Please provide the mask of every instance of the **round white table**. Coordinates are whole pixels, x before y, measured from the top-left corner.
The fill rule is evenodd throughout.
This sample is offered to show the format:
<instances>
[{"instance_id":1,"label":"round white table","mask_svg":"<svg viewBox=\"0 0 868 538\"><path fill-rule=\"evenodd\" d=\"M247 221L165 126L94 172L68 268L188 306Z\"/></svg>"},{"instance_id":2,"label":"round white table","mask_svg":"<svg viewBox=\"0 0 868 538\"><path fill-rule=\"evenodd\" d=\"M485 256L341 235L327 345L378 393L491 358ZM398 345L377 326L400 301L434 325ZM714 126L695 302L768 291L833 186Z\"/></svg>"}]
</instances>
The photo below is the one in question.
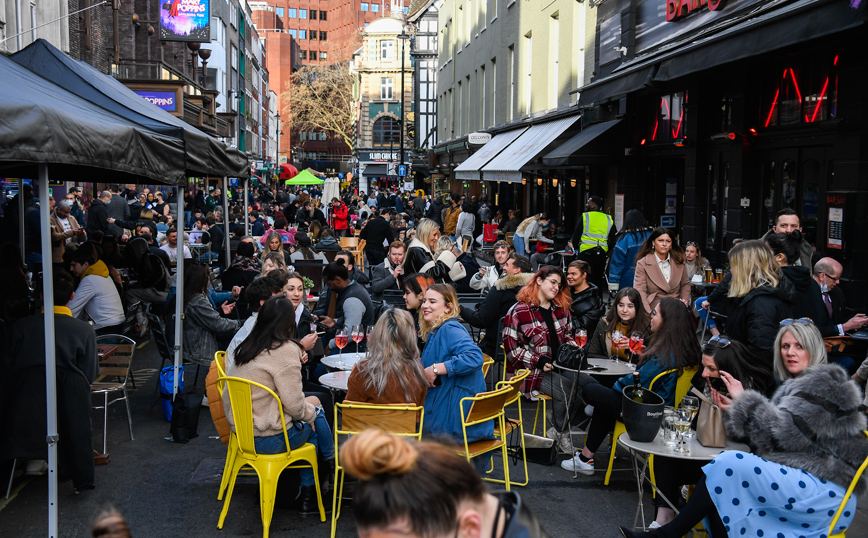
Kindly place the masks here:
<instances>
[{"instance_id":1,"label":"round white table","mask_svg":"<svg viewBox=\"0 0 868 538\"><path fill-rule=\"evenodd\" d=\"M683 460L704 461L711 461L724 450L734 450L749 452L750 448L744 444L727 439L724 448L704 447L695 436L688 441L689 452L675 452L673 447L665 444L661 430L653 441L644 443L631 440L628 433L621 434L618 439L618 443L630 451L634 474L636 479L639 499L633 525L634 529L638 529L637 524L640 517L642 521L641 529L645 530L645 520L643 499L644 495L644 480L648 481L656 492L676 513L680 512L674 505L650 480L646 475L646 471L649 461L648 455L653 455ZM694 530L694 535L699 536Z\"/></svg>"},{"instance_id":2,"label":"round white table","mask_svg":"<svg viewBox=\"0 0 868 538\"><path fill-rule=\"evenodd\" d=\"M338 355L333 355L322 358L321 363L330 368L338 370L351 371L356 363L366 358L367 354L366 352L360 353L357 360L355 352L349 352L343 356L340 360Z\"/></svg>"},{"instance_id":3,"label":"round white table","mask_svg":"<svg viewBox=\"0 0 868 538\"><path fill-rule=\"evenodd\" d=\"M322 375L319 379L319 383L331 389L343 391L347 391L350 372L344 371L336 371Z\"/></svg>"},{"instance_id":4,"label":"round white table","mask_svg":"<svg viewBox=\"0 0 868 538\"><path fill-rule=\"evenodd\" d=\"M589 368L581 371L581 373L598 376L616 376L621 377L625 375L631 374L635 371L635 367L629 363L623 360L616 363L615 361L609 358L594 358L592 357L588 359Z\"/></svg>"}]
</instances>

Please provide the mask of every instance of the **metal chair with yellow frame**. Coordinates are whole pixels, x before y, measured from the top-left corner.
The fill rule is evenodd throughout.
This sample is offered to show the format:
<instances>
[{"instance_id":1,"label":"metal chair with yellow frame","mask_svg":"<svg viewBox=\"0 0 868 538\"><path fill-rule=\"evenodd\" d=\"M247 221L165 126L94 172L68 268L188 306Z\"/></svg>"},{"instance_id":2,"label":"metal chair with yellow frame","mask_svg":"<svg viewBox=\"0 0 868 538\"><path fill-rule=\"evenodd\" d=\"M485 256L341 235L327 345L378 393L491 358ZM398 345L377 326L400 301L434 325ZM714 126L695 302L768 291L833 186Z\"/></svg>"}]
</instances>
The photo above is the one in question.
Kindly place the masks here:
<instances>
[{"instance_id":1,"label":"metal chair with yellow frame","mask_svg":"<svg viewBox=\"0 0 868 538\"><path fill-rule=\"evenodd\" d=\"M355 435L366 429L378 429L394 435L409 437L421 440L424 412L424 407L407 403L389 404L371 404L359 402L346 401L335 404L335 444L337 448L340 435ZM335 474L331 531L331 537L335 538L337 521L340 515L341 504L344 481L344 468L340 465L339 450L335 450Z\"/></svg>"},{"instance_id":2,"label":"metal chair with yellow frame","mask_svg":"<svg viewBox=\"0 0 868 538\"><path fill-rule=\"evenodd\" d=\"M296 449L287 448L286 452L278 454L257 454L254 442L253 413L251 396L252 388L256 387L267 392L276 400L280 414L286 446L290 446L287 434L282 402L275 392L261 384L237 377L222 376L217 380L226 384L224 390L228 390L238 444L230 474L228 489L217 527L221 530L228 510L238 473L243 466L251 466L259 478L259 495L264 538L267 538L272 517L278 478L283 471L288 468L298 469L311 468L313 473L321 522L325 522L326 518L318 477L317 451L313 444L307 443Z\"/></svg>"},{"instance_id":3,"label":"metal chair with yellow frame","mask_svg":"<svg viewBox=\"0 0 868 538\"><path fill-rule=\"evenodd\" d=\"M679 405L682 398L687 395L690 390L692 379L698 370L698 367L689 367L683 369L681 374L677 376L675 396L674 402L675 406ZM612 449L609 459L608 467L604 481L604 485L609 485L618 439L621 434L626 432L625 424L621 420L617 420L615 426L612 436ZM678 374L678 369L671 369L662 372L653 378L648 388L653 391L655 383L663 377L670 374ZM653 455L650 455L648 465L651 482L656 484L654 472Z\"/></svg>"},{"instance_id":4,"label":"metal chair with yellow frame","mask_svg":"<svg viewBox=\"0 0 868 538\"><path fill-rule=\"evenodd\" d=\"M466 457L468 462L473 458L500 449L502 454L505 487L508 491L510 487L505 420L505 404L514 391L509 387L504 387L497 390L480 393L475 396L462 398L458 405L461 415L463 439L463 449L458 452ZM467 427L484 423L494 421L495 438L469 442L467 435ZM489 481L495 480L485 478Z\"/></svg>"},{"instance_id":5,"label":"metal chair with yellow frame","mask_svg":"<svg viewBox=\"0 0 868 538\"><path fill-rule=\"evenodd\" d=\"M504 404L505 408L514 404L517 406L517 418L505 417L505 436L518 429L521 449L521 458L523 465L525 478L523 482L517 482L511 481L509 485L522 486L526 486L529 482L529 478L525 448L521 404L522 395L521 386L530 373L529 369L520 369L510 380L497 383L497 389L510 388L510 394ZM503 483L503 480L495 479L488 479L493 482Z\"/></svg>"},{"instance_id":6,"label":"metal chair with yellow frame","mask_svg":"<svg viewBox=\"0 0 868 538\"><path fill-rule=\"evenodd\" d=\"M847 490L841 501L840 505L833 518L830 524L828 536L831 538L845 538L845 528L841 528L840 532L836 534L833 534L837 522L844 510L850 497L854 490L861 476L868 465L868 458L866 458L858 469ZM868 431L863 431L867 438L868 436Z\"/></svg>"},{"instance_id":7,"label":"metal chair with yellow frame","mask_svg":"<svg viewBox=\"0 0 868 538\"><path fill-rule=\"evenodd\" d=\"M224 467L220 486L218 492L218 500L222 500L225 490L228 485L232 467L234 464L235 456L238 445L236 434L230 430L226 461ZM222 399L225 383L218 378L226 376L225 369L225 361L226 351L219 351L215 353L214 361L218 373L217 388ZM253 470L246 470L239 473L244 476L252 476L256 474Z\"/></svg>"}]
</instances>

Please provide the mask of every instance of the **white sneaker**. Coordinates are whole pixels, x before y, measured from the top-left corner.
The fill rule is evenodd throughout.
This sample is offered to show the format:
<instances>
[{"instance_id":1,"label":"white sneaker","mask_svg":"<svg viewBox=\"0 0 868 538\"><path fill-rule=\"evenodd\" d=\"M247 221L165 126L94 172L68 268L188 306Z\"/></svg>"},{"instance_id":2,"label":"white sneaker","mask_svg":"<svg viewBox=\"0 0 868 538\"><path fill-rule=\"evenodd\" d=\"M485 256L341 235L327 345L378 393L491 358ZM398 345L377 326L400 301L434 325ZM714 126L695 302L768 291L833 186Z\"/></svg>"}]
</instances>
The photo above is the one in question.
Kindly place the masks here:
<instances>
[{"instance_id":1,"label":"white sneaker","mask_svg":"<svg viewBox=\"0 0 868 538\"><path fill-rule=\"evenodd\" d=\"M594 407L590 405L586 405L584 409L584 412L587 417L592 417L594 412Z\"/></svg>"},{"instance_id":2,"label":"white sneaker","mask_svg":"<svg viewBox=\"0 0 868 538\"><path fill-rule=\"evenodd\" d=\"M577 452L574 457L561 462L561 466L562 468L571 472L576 472L589 476L594 474L594 460L592 459L587 462L580 461L580 452Z\"/></svg>"},{"instance_id":3,"label":"white sneaker","mask_svg":"<svg viewBox=\"0 0 868 538\"><path fill-rule=\"evenodd\" d=\"M558 441L560 437L560 435L557 429L553 426L546 431L546 437L553 440Z\"/></svg>"},{"instance_id":4,"label":"white sneaker","mask_svg":"<svg viewBox=\"0 0 868 538\"><path fill-rule=\"evenodd\" d=\"M202 402L201 403L201 407L209 408L209 404L207 396L203 396Z\"/></svg>"},{"instance_id":5,"label":"white sneaker","mask_svg":"<svg viewBox=\"0 0 868 538\"><path fill-rule=\"evenodd\" d=\"M648 526L648 529L654 529L663 527L658 523L659 522L654 521Z\"/></svg>"},{"instance_id":6,"label":"white sneaker","mask_svg":"<svg viewBox=\"0 0 868 538\"><path fill-rule=\"evenodd\" d=\"M25 467L25 474L29 475L38 476L46 474L48 467L48 462L45 460L29 460Z\"/></svg>"}]
</instances>

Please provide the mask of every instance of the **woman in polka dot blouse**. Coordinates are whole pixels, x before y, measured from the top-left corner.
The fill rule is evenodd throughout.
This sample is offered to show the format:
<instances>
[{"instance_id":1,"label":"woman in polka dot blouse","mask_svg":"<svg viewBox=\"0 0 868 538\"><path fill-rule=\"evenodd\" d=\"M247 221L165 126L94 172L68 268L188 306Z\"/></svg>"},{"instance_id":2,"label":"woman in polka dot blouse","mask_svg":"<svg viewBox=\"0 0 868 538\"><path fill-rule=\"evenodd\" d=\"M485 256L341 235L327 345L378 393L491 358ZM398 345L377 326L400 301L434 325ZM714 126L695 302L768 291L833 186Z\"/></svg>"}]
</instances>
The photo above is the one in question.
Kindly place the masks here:
<instances>
[{"instance_id":1,"label":"woman in polka dot blouse","mask_svg":"<svg viewBox=\"0 0 868 538\"><path fill-rule=\"evenodd\" d=\"M623 537L679 537L708 515L712 536L788 538L826 538L830 523L856 471L868 454L868 441L862 432L866 427L866 415L858 409L861 402L860 389L840 366L826 364L825 350L819 331L807 320L785 320L775 340L775 371L784 382L770 401L754 390L744 390L740 382L725 372L721 372L732 400L714 393L715 402L726 410L725 421L728 437L749 443L754 454L727 450L703 468L705 478L700 480L688 504L670 524L638 535L621 527ZM842 532L854 519L857 495L864 493L868 483L863 475L832 532Z\"/></svg>"}]
</instances>

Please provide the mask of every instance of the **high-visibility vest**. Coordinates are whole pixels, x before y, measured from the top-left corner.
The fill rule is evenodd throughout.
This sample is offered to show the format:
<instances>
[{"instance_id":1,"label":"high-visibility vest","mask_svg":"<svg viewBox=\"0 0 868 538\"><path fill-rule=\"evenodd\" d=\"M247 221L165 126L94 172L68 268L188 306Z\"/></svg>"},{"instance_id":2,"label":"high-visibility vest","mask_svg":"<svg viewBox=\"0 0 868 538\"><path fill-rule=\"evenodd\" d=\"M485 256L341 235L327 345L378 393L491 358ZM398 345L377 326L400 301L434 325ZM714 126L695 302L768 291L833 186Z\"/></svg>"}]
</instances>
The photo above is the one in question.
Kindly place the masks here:
<instances>
[{"instance_id":1,"label":"high-visibility vest","mask_svg":"<svg viewBox=\"0 0 868 538\"><path fill-rule=\"evenodd\" d=\"M606 252L608 251L608 239L609 233L613 225L613 221L612 217L601 212L597 211L583 213L583 231L580 242L579 251L582 252L593 248L600 247Z\"/></svg>"}]
</instances>

